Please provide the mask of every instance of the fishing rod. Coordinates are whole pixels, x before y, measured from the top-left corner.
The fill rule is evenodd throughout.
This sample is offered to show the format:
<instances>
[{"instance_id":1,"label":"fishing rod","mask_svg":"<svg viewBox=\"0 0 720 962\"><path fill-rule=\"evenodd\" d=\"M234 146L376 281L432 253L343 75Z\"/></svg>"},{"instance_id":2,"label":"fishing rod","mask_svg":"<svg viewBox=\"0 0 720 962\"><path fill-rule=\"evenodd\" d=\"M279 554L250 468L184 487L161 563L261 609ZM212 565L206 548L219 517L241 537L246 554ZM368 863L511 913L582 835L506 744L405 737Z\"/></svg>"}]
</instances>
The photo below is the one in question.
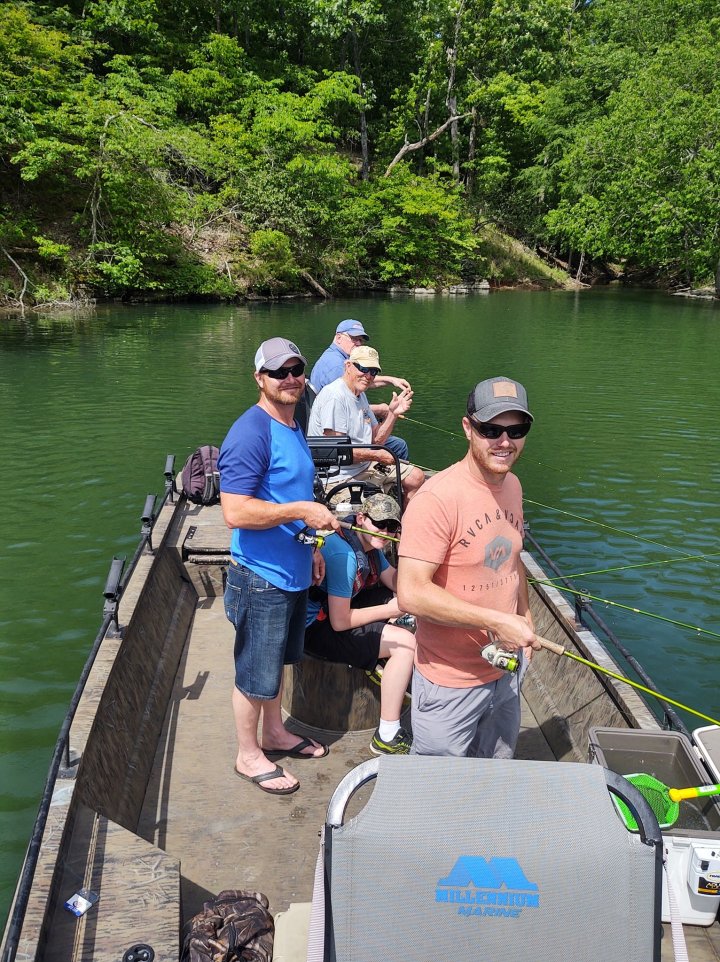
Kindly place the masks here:
<instances>
[{"instance_id":1,"label":"fishing rod","mask_svg":"<svg viewBox=\"0 0 720 962\"><path fill-rule=\"evenodd\" d=\"M544 584L552 584L558 581L567 580L573 580L582 577L598 574L611 573L648 567L670 564L688 560L705 560L709 558L720 557L720 552L710 554L684 555L676 558L626 565L597 569L593 569L552 578L542 582ZM535 582L529 579L529 583L535 583Z\"/></svg>"},{"instance_id":2,"label":"fishing rod","mask_svg":"<svg viewBox=\"0 0 720 962\"><path fill-rule=\"evenodd\" d=\"M720 639L720 634L696 625L682 622L632 606L627 605L591 594L584 590L575 589L562 585L554 584L553 580L533 579L527 583L538 585L550 585L561 591L566 591L581 598L596 601L600 603L636 614L642 615L681 628L688 629L707 636Z\"/></svg>"},{"instance_id":3,"label":"fishing rod","mask_svg":"<svg viewBox=\"0 0 720 962\"><path fill-rule=\"evenodd\" d=\"M331 529L322 529L313 534L306 528L295 535L295 540L307 545L318 548L322 548L329 536L336 532ZM371 531L352 524L345 521L339 520L339 525L343 528L386 540L392 542L399 543L399 538L376 531Z\"/></svg>"},{"instance_id":4,"label":"fishing rod","mask_svg":"<svg viewBox=\"0 0 720 962\"><path fill-rule=\"evenodd\" d=\"M714 718L698 711L650 688L586 659L567 649L563 646L540 636L535 635L542 647L558 655L567 657L595 670L599 671L615 679L631 686L659 700L675 706L715 725L720 726L720 720Z\"/></svg>"}]
</instances>

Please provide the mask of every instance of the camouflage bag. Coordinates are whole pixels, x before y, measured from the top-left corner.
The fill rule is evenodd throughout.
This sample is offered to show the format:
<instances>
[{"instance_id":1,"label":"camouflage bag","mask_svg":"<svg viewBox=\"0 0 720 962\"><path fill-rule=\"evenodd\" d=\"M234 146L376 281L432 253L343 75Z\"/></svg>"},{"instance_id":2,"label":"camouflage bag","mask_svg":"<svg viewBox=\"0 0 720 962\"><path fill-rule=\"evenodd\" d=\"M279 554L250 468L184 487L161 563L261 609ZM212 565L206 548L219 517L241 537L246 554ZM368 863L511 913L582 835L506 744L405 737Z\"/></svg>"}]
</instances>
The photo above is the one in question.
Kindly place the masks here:
<instances>
[{"instance_id":1,"label":"camouflage bag","mask_svg":"<svg viewBox=\"0 0 720 962\"><path fill-rule=\"evenodd\" d=\"M236 962L271 962L273 952L274 930L274 920L268 909L268 900L262 893L237 890L224 890L215 898L204 903L203 910L194 917L189 924L189 930L184 940L181 962Z\"/></svg>"}]
</instances>

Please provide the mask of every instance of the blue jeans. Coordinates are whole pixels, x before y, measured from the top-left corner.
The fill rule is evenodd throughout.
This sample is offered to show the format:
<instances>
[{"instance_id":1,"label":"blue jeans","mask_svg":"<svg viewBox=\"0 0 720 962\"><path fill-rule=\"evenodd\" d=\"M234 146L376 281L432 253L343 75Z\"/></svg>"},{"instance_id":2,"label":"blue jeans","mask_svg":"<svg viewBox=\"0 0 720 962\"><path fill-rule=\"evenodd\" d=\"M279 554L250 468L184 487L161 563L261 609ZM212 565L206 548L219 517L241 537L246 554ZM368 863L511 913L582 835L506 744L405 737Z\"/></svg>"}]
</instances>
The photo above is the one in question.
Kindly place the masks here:
<instances>
[{"instance_id":1,"label":"blue jeans","mask_svg":"<svg viewBox=\"0 0 720 962\"><path fill-rule=\"evenodd\" d=\"M247 697L260 700L271 700L279 694L283 665L298 663L302 659L307 601L307 591L292 592L275 587L262 577L244 566L231 562L229 566L224 601L226 617L236 628L234 651L235 667L235 686Z\"/></svg>"},{"instance_id":2,"label":"blue jeans","mask_svg":"<svg viewBox=\"0 0 720 962\"><path fill-rule=\"evenodd\" d=\"M384 446L387 448L401 460L409 461L409 451L407 443L400 437L392 435L386 439Z\"/></svg>"}]
</instances>

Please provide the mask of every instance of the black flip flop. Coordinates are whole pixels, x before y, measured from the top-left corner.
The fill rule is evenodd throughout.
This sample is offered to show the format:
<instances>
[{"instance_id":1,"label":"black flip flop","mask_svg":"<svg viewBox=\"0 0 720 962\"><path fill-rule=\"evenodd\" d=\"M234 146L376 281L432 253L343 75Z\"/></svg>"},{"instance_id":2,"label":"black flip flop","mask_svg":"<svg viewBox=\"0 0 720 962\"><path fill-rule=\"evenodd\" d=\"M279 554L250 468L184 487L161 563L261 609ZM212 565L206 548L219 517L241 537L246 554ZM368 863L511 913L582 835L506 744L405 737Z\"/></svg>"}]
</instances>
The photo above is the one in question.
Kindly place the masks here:
<instances>
[{"instance_id":1,"label":"black flip flop","mask_svg":"<svg viewBox=\"0 0 720 962\"><path fill-rule=\"evenodd\" d=\"M319 760L329 754L329 747L312 739L304 737L293 746L287 749L270 749L262 748L263 753L269 758L272 759L284 756L296 759L304 759ZM316 745L324 749L321 755L314 755L306 753L302 750Z\"/></svg>"},{"instance_id":2,"label":"black flip flop","mask_svg":"<svg viewBox=\"0 0 720 962\"><path fill-rule=\"evenodd\" d=\"M276 788L264 787L262 783L274 779L284 776L286 772L277 764L275 768L272 772L262 773L256 776L252 776L246 775L238 771L236 767L234 770L236 775L241 778L256 785L261 790L266 793L274 795L288 795L293 793L299 789L301 783L297 782L294 786L287 788Z\"/></svg>"}]
</instances>

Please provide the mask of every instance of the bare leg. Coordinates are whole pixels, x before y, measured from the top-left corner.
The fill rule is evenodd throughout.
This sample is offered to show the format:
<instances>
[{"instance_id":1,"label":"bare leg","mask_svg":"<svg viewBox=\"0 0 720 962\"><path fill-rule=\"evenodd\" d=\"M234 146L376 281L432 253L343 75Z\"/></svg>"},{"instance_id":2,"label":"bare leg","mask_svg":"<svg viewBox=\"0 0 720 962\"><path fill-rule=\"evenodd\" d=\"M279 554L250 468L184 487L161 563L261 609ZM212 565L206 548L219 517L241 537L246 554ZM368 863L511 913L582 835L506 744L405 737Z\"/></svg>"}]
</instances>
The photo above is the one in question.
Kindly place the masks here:
<instances>
[{"instance_id":1,"label":"bare leg","mask_svg":"<svg viewBox=\"0 0 720 962\"><path fill-rule=\"evenodd\" d=\"M291 749L298 744L300 737L296 733L288 731L282 720L281 704L283 683L281 678L280 690L276 699L262 702L262 749L267 750L276 750ZM313 746L303 750L302 754L311 757L323 757L325 750L323 746L311 739Z\"/></svg>"},{"instance_id":2,"label":"bare leg","mask_svg":"<svg viewBox=\"0 0 720 962\"><path fill-rule=\"evenodd\" d=\"M412 673L415 649L415 637L410 631L387 624L382 633L379 654L381 658L388 658L382 675L380 699L381 703L380 717L385 721L397 721L400 717L404 696Z\"/></svg>"},{"instance_id":3,"label":"bare leg","mask_svg":"<svg viewBox=\"0 0 720 962\"><path fill-rule=\"evenodd\" d=\"M402 485L405 502L409 502L424 482L425 478L424 473L419 468L414 467L407 477L402 480Z\"/></svg>"},{"instance_id":4,"label":"bare leg","mask_svg":"<svg viewBox=\"0 0 720 962\"><path fill-rule=\"evenodd\" d=\"M243 774L253 777L273 770L276 764L267 759L259 745L257 734L258 725L261 709L265 719L268 706L277 704L277 714L280 715L280 695L271 701L248 698L234 686L232 696L232 702L238 741L238 753L236 761L236 769ZM297 784L297 779L286 770L284 776L263 782L263 786L270 789L289 788ZM271 717L274 710L272 707L270 711Z\"/></svg>"}]
</instances>

